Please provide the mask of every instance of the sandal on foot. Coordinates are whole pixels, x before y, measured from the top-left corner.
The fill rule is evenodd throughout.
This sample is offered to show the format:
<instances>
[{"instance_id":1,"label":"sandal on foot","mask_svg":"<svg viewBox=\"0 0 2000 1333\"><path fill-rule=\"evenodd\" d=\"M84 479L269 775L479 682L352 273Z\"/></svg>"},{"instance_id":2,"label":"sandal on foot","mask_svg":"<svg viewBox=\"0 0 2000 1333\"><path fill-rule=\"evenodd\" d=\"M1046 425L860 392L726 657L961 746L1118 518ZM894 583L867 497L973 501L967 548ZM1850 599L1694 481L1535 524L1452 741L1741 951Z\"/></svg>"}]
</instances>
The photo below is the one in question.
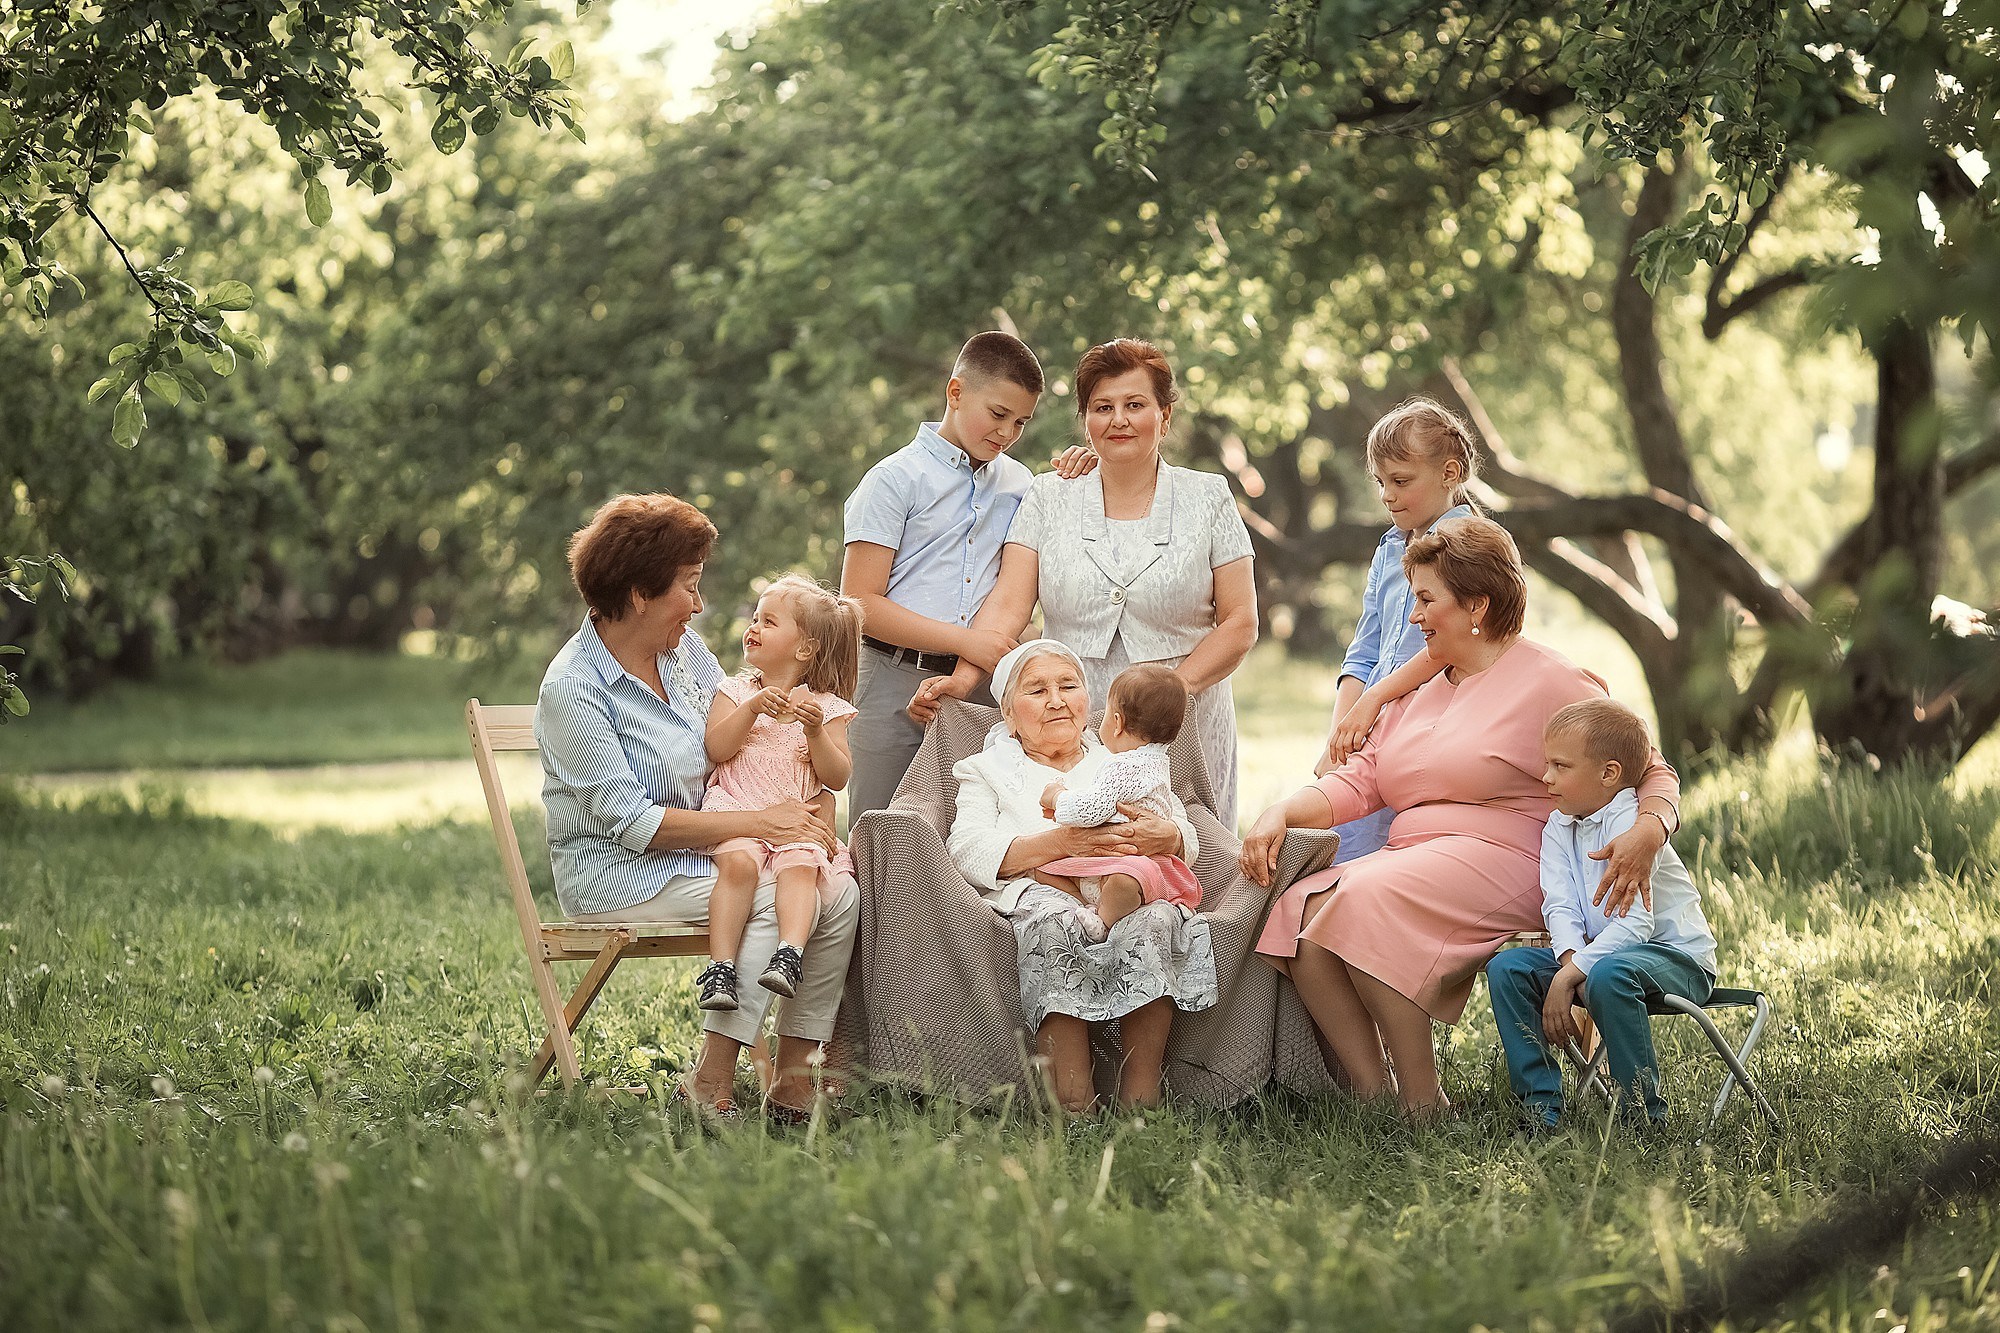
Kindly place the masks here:
<instances>
[{"instance_id":1,"label":"sandal on foot","mask_svg":"<svg viewBox=\"0 0 2000 1333\"><path fill-rule=\"evenodd\" d=\"M696 977L698 1008L709 1011L733 1011L739 1008L738 979L735 963L727 961L714 961Z\"/></svg>"},{"instance_id":2,"label":"sandal on foot","mask_svg":"<svg viewBox=\"0 0 2000 1333\"><path fill-rule=\"evenodd\" d=\"M759 979L759 984L778 995L789 998L795 995L802 976L803 960L800 951L792 945L782 943L772 956L766 969Z\"/></svg>"},{"instance_id":3,"label":"sandal on foot","mask_svg":"<svg viewBox=\"0 0 2000 1333\"><path fill-rule=\"evenodd\" d=\"M684 1105L694 1112L698 1119L720 1123L737 1123L742 1119L742 1113L732 1097L726 1095L711 1103L703 1100L694 1090L690 1078L684 1077L678 1081L669 1099L670 1103Z\"/></svg>"},{"instance_id":4,"label":"sandal on foot","mask_svg":"<svg viewBox=\"0 0 2000 1333\"><path fill-rule=\"evenodd\" d=\"M812 1109L794 1107L767 1098L764 1104L764 1114L774 1125L787 1128L805 1126L812 1120Z\"/></svg>"}]
</instances>

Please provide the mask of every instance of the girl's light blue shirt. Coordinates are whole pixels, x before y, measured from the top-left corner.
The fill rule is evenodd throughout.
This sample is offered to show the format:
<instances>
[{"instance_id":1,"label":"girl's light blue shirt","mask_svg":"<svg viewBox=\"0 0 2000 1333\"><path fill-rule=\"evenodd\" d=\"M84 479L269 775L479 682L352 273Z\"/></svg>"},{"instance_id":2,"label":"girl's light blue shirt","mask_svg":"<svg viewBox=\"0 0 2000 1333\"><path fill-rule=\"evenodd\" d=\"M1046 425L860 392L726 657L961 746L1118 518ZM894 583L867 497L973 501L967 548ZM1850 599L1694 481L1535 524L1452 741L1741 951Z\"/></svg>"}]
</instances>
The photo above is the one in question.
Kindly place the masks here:
<instances>
[{"instance_id":1,"label":"girl's light blue shirt","mask_svg":"<svg viewBox=\"0 0 2000 1333\"><path fill-rule=\"evenodd\" d=\"M545 775L543 797L548 813L548 839L558 901L570 915L618 910L647 900L676 875L712 876L711 858L695 851L648 851L668 807L700 810L708 767L704 735L710 702L724 674L700 636L689 630L674 650L657 658L666 700L620 666L588 619L552 661L541 686L534 725Z\"/></svg>"},{"instance_id":2,"label":"girl's light blue shirt","mask_svg":"<svg viewBox=\"0 0 2000 1333\"><path fill-rule=\"evenodd\" d=\"M1354 676L1370 687L1412 658L1425 646L1421 630L1409 622L1413 595L1401 564L1409 541L1403 530L1392 526L1383 536L1372 559L1365 587L1362 615L1339 672L1341 677ZM1471 516L1474 510L1463 503L1446 510L1427 530L1448 519Z\"/></svg>"}]
</instances>

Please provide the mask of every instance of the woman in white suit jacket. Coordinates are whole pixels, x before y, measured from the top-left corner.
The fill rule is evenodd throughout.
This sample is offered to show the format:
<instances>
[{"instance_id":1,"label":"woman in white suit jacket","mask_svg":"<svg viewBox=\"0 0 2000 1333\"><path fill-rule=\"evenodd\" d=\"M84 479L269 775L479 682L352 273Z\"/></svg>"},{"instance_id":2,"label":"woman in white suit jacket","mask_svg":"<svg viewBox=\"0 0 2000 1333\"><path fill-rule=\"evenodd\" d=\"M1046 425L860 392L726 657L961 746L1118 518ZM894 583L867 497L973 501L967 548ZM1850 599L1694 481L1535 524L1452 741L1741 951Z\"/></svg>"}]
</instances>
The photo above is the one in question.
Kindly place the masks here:
<instances>
[{"instance_id":1,"label":"woman in white suit jacket","mask_svg":"<svg viewBox=\"0 0 2000 1333\"><path fill-rule=\"evenodd\" d=\"M1082 661L1093 706L1102 709L1112 679L1128 666L1146 661L1170 666L1184 679L1192 697L1189 719L1211 773L1220 821L1233 828L1236 802L1236 727L1228 678L1255 644L1258 628L1251 543L1224 477L1165 464L1160 451L1178 395L1171 368L1157 349L1138 339L1120 339L1090 349L1075 375L1078 409L1101 466L1085 477L1067 481L1052 472L1037 478L1010 527L998 580L972 624L1019 637L1039 599L1047 635L1070 646ZM965 697L981 678L976 668L962 662L958 673L923 683L911 713L927 720L940 696Z\"/></svg>"}]
</instances>

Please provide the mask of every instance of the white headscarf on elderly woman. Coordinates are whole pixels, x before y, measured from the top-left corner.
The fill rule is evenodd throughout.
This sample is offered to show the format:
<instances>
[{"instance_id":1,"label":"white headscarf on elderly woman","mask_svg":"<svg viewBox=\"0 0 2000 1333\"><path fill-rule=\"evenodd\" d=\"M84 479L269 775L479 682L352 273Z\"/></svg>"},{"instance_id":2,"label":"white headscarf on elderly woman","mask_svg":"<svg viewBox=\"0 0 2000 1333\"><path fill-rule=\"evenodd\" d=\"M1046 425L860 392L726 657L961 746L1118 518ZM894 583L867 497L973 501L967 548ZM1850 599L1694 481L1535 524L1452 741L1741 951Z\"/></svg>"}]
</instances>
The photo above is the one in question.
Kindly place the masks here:
<instances>
[{"instance_id":1,"label":"white headscarf on elderly woman","mask_svg":"<svg viewBox=\"0 0 2000 1333\"><path fill-rule=\"evenodd\" d=\"M996 665L991 677L991 691L1000 709L1001 719L988 734L989 746L997 737L1013 735L1010 716L1013 692L1019 672L1033 658L1048 655L1061 656L1074 665L1081 678L1084 668L1077 654L1066 644L1052 638L1038 638L1021 643L1002 657ZM1083 728L1086 746L1095 742L1094 733L1089 730L1086 716Z\"/></svg>"}]
</instances>

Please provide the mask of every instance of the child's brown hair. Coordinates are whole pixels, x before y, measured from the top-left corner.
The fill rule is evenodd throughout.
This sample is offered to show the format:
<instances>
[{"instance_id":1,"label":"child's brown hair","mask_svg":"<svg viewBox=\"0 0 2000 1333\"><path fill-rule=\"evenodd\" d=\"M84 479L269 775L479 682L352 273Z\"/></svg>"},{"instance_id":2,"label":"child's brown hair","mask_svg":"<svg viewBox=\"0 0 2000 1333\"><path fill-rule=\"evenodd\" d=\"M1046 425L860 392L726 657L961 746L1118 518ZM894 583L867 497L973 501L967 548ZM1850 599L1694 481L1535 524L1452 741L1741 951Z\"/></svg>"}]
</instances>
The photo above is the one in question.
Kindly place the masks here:
<instances>
[{"instance_id":1,"label":"child's brown hair","mask_svg":"<svg viewBox=\"0 0 2000 1333\"><path fill-rule=\"evenodd\" d=\"M953 376L963 381L1005 380L1039 397L1045 384L1042 368L1030 348L1014 335L1000 331L989 331L975 335L965 343L954 365Z\"/></svg>"},{"instance_id":2,"label":"child's brown hair","mask_svg":"<svg viewBox=\"0 0 2000 1333\"><path fill-rule=\"evenodd\" d=\"M1455 504L1472 504L1470 488L1478 472L1479 454L1469 426L1462 418L1431 398L1419 396L1406 400L1375 423L1366 442L1366 460L1372 470L1387 462L1431 462L1441 466L1448 461L1458 461L1462 473L1452 495Z\"/></svg>"},{"instance_id":3,"label":"child's brown hair","mask_svg":"<svg viewBox=\"0 0 2000 1333\"><path fill-rule=\"evenodd\" d=\"M794 572L782 576L767 586L764 596L779 595L787 597L804 638L815 646L806 666L802 683L815 692L833 694L851 703L857 688L862 609L857 599L840 595L806 574Z\"/></svg>"},{"instance_id":4,"label":"child's brown hair","mask_svg":"<svg viewBox=\"0 0 2000 1333\"><path fill-rule=\"evenodd\" d=\"M1145 743L1168 744L1178 736L1184 721L1189 694L1184 681L1170 669L1154 665L1142 665L1129 668L1114 679L1108 693L1107 708L1119 712L1127 731Z\"/></svg>"},{"instance_id":5,"label":"child's brown hair","mask_svg":"<svg viewBox=\"0 0 2000 1333\"><path fill-rule=\"evenodd\" d=\"M1592 763L1616 762L1620 765L1620 788L1635 788L1649 765L1652 747L1646 723L1633 710L1609 698L1578 701L1559 710L1548 721L1545 736L1573 735L1580 739L1585 753Z\"/></svg>"}]
</instances>

